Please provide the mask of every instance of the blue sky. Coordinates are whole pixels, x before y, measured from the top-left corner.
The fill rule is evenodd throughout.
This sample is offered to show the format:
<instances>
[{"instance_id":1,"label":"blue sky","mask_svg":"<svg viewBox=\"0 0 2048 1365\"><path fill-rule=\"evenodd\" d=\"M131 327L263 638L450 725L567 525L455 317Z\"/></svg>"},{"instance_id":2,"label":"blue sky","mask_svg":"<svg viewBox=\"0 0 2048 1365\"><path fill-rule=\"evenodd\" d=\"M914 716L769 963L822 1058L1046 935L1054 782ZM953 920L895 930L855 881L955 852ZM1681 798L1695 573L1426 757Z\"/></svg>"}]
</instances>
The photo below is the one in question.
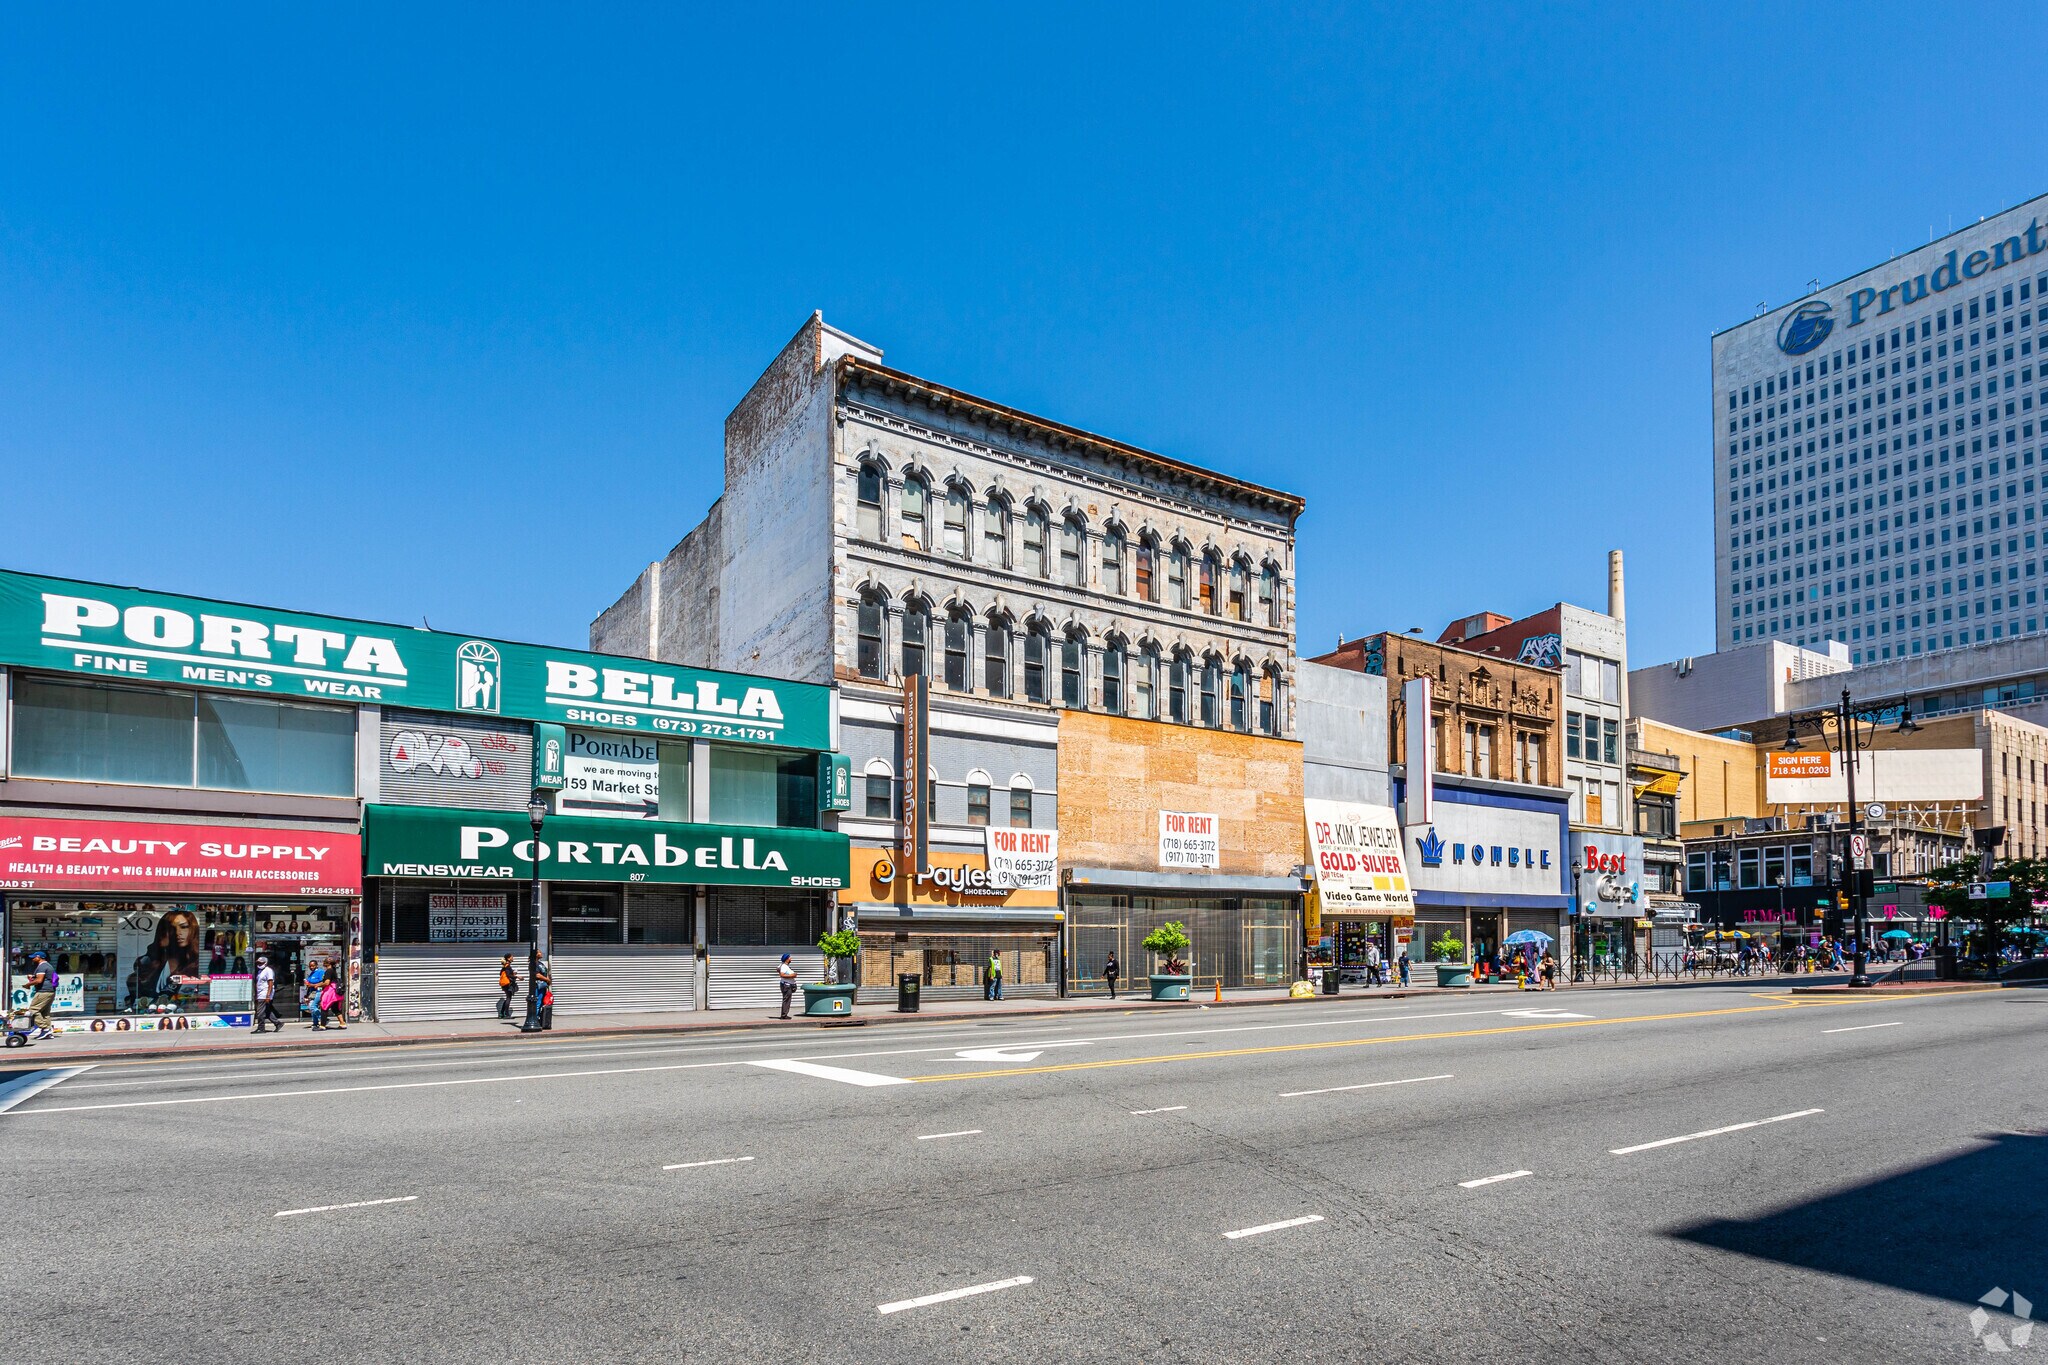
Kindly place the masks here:
<instances>
[{"instance_id":1,"label":"blue sky","mask_svg":"<svg viewBox=\"0 0 2048 1365\"><path fill-rule=\"evenodd\" d=\"M719 490L722 417L810 310L885 349L889 363L991 398L1301 494L1299 625L1304 655L1356 634L1604 598L1606 549L1628 552L1633 660L1639 664L1712 649L1707 450L1710 332L2048 188L2038 111L2048 11L2017 4L1942 7L1345 7L836 7L686 14L680 7L10 6L0 28L0 566L521 639L580 645L588 620L698 519Z\"/></svg>"}]
</instances>

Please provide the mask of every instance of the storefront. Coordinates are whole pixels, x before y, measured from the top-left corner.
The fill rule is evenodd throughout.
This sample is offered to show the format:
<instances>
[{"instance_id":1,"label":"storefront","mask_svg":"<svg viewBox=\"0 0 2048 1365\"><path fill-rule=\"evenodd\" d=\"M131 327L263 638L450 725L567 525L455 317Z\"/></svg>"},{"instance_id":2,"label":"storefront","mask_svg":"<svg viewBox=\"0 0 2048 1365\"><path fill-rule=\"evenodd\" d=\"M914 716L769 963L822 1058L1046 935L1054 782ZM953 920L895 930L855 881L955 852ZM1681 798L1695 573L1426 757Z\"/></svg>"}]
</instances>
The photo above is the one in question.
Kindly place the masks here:
<instances>
[{"instance_id":1,"label":"storefront","mask_svg":"<svg viewBox=\"0 0 2048 1365\"><path fill-rule=\"evenodd\" d=\"M1576 830L1569 835L1575 904L1571 952L1581 964L1598 969L1634 968L1649 960L1653 922L1645 885L1644 840L1639 837Z\"/></svg>"},{"instance_id":2,"label":"storefront","mask_svg":"<svg viewBox=\"0 0 2048 1365\"><path fill-rule=\"evenodd\" d=\"M833 893L846 883L846 837L823 830L547 815L537 842L527 814L373 805L365 813L365 847L376 934L375 1009L379 1020L484 1016L496 1008L498 958L512 952L523 975L526 950L536 931L552 962L559 1013L578 1014L766 1006L776 1001L776 962L790 952L805 980L820 980L824 965L816 941L829 926ZM537 851L543 893L538 924L529 890Z\"/></svg>"},{"instance_id":3,"label":"storefront","mask_svg":"<svg viewBox=\"0 0 2048 1365\"><path fill-rule=\"evenodd\" d=\"M1314 937L1309 945L1311 965L1335 966L1344 982L1366 981L1368 963L1376 952L1382 964L1393 964L1412 939L1415 907L1397 815L1392 807L1310 799L1304 802L1309 866L1315 885Z\"/></svg>"},{"instance_id":4,"label":"storefront","mask_svg":"<svg viewBox=\"0 0 2048 1365\"><path fill-rule=\"evenodd\" d=\"M30 952L45 952L61 980L53 1017L61 1031L139 1031L246 1026L250 1021L257 958L266 957L276 976L278 1011L289 1019L301 1011L301 984L316 965L338 976L354 1017L360 1017L358 920L362 847L356 832L252 825L200 825L160 821L32 817L0 813L0 873L12 1001L27 1002L23 978Z\"/></svg>"},{"instance_id":5,"label":"storefront","mask_svg":"<svg viewBox=\"0 0 2048 1365\"><path fill-rule=\"evenodd\" d=\"M912 872L895 851L873 848L852 849L853 876L840 898L845 926L858 930L862 947L857 976L863 1001L893 1000L900 974L916 975L923 995L935 1000L979 998L985 993L990 955L1000 961L1006 998L1044 998L1058 995L1061 914L1054 875L1058 836L1053 830L989 830L990 843L1030 841L1032 866L1022 872L999 850L992 865L989 854L928 850L925 868Z\"/></svg>"},{"instance_id":6,"label":"storefront","mask_svg":"<svg viewBox=\"0 0 2048 1365\"><path fill-rule=\"evenodd\" d=\"M1441 774L1436 776L1430 822L1410 825L1404 831L1404 849L1416 906L1410 956L1417 963L1440 960L1497 963L1503 959L1505 939L1524 930L1545 936L1555 952L1565 952L1569 894L1567 827L1568 806L1565 799L1461 785Z\"/></svg>"},{"instance_id":7,"label":"storefront","mask_svg":"<svg viewBox=\"0 0 2048 1365\"><path fill-rule=\"evenodd\" d=\"M1074 868L1069 871L1065 894L1068 972L1072 991L1105 990L1101 966L1114 950L1126 983L1139 983L1166 964L1141 945L1150 931L1169 921L1183 924L1192 942L1186 958L1197 989L1284 985L1291 981L1301 948L1302 898L1301 879L1156 873L1110 868Z\"/></svg>"}]
</instances>

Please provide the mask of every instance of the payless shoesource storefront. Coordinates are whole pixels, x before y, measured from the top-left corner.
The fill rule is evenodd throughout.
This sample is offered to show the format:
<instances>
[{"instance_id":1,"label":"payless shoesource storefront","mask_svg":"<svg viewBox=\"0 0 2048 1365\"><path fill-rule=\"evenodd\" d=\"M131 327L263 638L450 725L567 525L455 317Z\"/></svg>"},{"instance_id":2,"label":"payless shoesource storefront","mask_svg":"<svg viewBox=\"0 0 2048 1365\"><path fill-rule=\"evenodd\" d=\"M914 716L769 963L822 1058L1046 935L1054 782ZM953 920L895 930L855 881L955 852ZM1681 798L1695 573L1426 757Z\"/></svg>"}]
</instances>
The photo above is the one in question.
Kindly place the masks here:
<instances>
[{"instance_id":1,"label":"payless shoesource storefront","mask_svg":"<svg viewBox=\"0 0 2048 1365\"><path fill-rule=\"evenodd\" d=\"M25 1004L28 954L43 951L60 978L53 1018L61 1032L164 1031L247 1026L250 1021L257 956L266 956L275 974L279 1012L288 1019L300 1013L300 984L315 965L339 976L354 1017L359 1017L361 845L357 832L277 827L19 816L0 814L0 887L4 892L11 1002Z\"/></svg>"},{"instance_id":2,"label":"payless shoesource storefront","mask_svg":"<svg viewBox=\"0 0 2048 1365\"><path fill-rule=\"evenodd\" d=\"M864 847L852 850L853 874L841 900L848 926L857 928L862 941L859 981L862 1001L893 1000L900 974L917 976L922 993L935 1000L980 998L985 991L988 960L993 953L1001 964L1005 997L1048 998L1059 994L1059 950L1062 919L1056 876L1058 833L1048 830L990 829L990 844L1011 852L998 851L993 872L988 855L932 850L923 869L911 870L897 851Z\"/></svg>"},{"instance_id":3,"label":"payless shoesource storefront","mask_svg":"<svg viewBox=\"0 0 2048 1365\"><path fill-rule=\"evenodd\" d=\"M823 964L814 944L829 925L833 896L847 882L847 837L825 830L549 815L536 842L526 814L371 805L364 816L367 871L381 885L380 909L390 920L378 958L377 1007L380 1020L481 1013L496 997L496 962L512 951L524 982L526 905L536 855L547 906L545 929L562 1014L767 1004L773 993L773 961L784 950L795 954L805 980L819 980Z\"/></svg>"}]
</instances>

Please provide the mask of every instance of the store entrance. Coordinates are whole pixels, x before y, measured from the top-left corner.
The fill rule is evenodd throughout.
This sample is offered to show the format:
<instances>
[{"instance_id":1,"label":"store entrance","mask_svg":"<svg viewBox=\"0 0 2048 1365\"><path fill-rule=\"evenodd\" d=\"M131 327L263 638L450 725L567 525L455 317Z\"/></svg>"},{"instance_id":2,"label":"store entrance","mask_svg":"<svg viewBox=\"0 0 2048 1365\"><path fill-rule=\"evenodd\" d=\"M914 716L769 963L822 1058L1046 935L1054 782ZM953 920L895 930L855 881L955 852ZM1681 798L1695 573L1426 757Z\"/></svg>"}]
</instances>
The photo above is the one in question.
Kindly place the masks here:
<instances>
[{"instance_id":1,"label":"store entrance","mask_svg":"<svg viewBox=\"0 0 2048 1365\"><path fill-rule=\"evenodd\" d=\"M1502 942L1501 915L1498 911L1475 911L1471 914L1471 928L1470 961L1476 964L1485 964L1491 973L1499 971L1499 956Z\"/></svg>"},{"instance_id":2,"label":"store entrance","mask_svg":"<svg viewBox=\"0 0 2048 1365\"><path fill-rule=\"evenodd\" d=\"M266 957L275 975L275 1004L282 1018L311 1019L311 1004L304 985L315 968L325 969L324 980L333 980L346 998L344 939L339 922L329 916L295 907L288 912L260 909L254 914L251 937L254 953Z\"/></svg>"}]
</instances>

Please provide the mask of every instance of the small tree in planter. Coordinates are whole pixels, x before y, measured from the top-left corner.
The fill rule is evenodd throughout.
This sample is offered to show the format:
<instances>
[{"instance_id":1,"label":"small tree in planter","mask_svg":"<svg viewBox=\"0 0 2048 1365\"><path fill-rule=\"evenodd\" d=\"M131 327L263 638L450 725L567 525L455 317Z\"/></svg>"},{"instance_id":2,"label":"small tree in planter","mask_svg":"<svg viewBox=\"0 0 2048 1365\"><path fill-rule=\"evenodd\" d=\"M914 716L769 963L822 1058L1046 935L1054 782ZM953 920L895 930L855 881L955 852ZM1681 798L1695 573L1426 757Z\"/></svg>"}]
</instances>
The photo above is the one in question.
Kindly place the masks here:
<instances>
[{"instance_id":1,"label":"small tree in planter","mask_svg":"<svg viewBox=\"0 0 2048 1365\"><path fill-rule=\"evenodd\" d=\"M1430 959L1434 962L1462 962L1465 945L1463 941L1447 932L1429 944Z\"/></svg>"},{"instance_id":2,"label":"small tree in planter","mask_svg":"<svg viewBox=\"0 0 2048 1365\"><path fill-rule=\"evenodd\" d=\"M1185 1000L1189 998L1190 977L1184 955L1192 944L1183 922L1169 921L1157 927L1142 940L1141 946L1157 956L1165 958L1165 972L1153 974L1150 978L1153 1000Z\"/></svg>"},{"instance_id":3,"label":"small tree in planter","mask_svg":"<svg viewBox=\"0 0 2048 1365\"><path fill-rule=\"evenodd\" d=\"M1447 932L1429 944L1428 952L1437 973L1437 984L1441 987L1469 987L1471 983L1471 968L1463 961L1466 944L1461 940Z\"/></svg>"},{"instance_id":4,"label":"small tree in planter","mask_svg":"<svg viewBox=\"0 0 2048 1365\"><path fill-rule=\"evenodd\" d=\"M826 982L804 985L805 1015L850 1015L857 987L850 981L840 983L841 963L851 960L861 949L858 932L851 930L840 930L824 933L817 945L826 960Z\"/></svg>"}]
</instances>

